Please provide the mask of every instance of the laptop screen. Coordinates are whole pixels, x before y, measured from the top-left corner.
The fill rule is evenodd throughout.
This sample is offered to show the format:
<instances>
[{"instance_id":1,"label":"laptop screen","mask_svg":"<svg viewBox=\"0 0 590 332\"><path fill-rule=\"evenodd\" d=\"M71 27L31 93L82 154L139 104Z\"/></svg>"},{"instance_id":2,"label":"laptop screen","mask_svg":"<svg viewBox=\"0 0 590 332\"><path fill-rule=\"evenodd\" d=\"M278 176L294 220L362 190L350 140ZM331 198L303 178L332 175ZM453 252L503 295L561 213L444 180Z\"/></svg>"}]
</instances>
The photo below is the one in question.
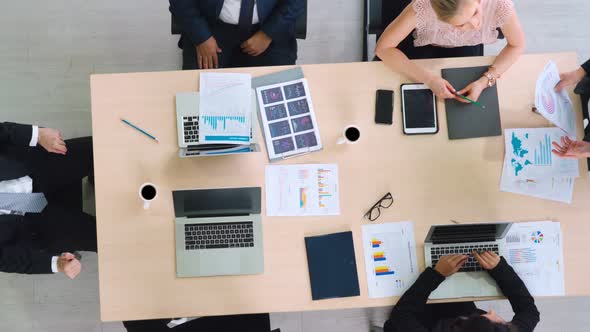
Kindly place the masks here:
<instances>
[{"instance_id":1,"label":"laptop screen","mask_svg":"<svg viewBox=\"0 0 590 332\"><path fill-rule=\"evenodd\" d=\"M503 237L507 233L510 223L493 223L491 224L475 224L453 225L442 225L432 226L426 239L425 242L431 242L435 244L478 242L483 242L494 241Z\"/></svg>"},{"instance_id":2,"label":"laptop screen","mask_svg":"<svg viewBox=\"0 0 590 332\"><path fill-rule=\"evenodd\" d=\"M176 217L205 217L228 216L255 214L259 214L261 209L261 188L256 187L250 188L238 188L216 189L194 190L173 191L173 198Z\"/></svg>"}]
</instances>

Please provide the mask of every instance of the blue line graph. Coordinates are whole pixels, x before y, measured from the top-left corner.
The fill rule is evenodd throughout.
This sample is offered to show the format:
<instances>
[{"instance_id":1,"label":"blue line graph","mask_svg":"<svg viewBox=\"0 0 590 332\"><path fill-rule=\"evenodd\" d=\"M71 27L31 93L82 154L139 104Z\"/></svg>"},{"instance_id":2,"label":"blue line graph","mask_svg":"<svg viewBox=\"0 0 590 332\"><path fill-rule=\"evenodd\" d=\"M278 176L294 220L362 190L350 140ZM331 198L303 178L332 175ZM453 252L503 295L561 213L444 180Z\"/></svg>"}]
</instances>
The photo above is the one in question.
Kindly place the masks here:
<instances>
[{"instance_id":1,"label":"blue line graph","mask_svg":"<svg viewBox=\"0 0 590 332\"><path fill-rule=\"evenodd\" d=\"M242 127L246 125L246 116L242 115L236 116L230 116L223 115L219 116L202 116L203 120L203 124L207 126L216 131L219 129L221 129L225 131L231 128L235 128L237 124L237 126Z\"/></svg>"},{"instance_id":2,"label":"blue line graph","mask_svg":"<svg viewBox=\"0 0 590 332\"><path fill-rule=\"evenodd\" d=\"M551 140L549 135L545 134L544 140L539 143L539 147L535 149L534 154L534 164L538 166L552 166Z\"/></svg>"}]
</instances>

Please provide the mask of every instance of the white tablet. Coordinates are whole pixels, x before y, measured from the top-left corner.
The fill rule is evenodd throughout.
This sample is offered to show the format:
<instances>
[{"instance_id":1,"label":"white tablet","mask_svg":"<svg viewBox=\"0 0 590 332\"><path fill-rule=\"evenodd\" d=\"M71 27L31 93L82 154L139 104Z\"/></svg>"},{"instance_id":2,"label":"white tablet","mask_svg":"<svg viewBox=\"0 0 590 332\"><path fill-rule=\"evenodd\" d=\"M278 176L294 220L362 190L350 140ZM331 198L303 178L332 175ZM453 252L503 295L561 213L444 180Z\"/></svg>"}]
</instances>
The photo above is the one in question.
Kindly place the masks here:
<instances>
[{"instance_id":1,"label":"white tablet","mask_svg":"<svg viewBox=\"0 0 590 332\"><path fill-rule=\"evenodd\" d=\"M405 134L434 134L438 132L438 127L436 103L436 98L432 91L424 84L403 84L401 87L401 96L403 124L403 130Z\"/></svg>"}]
</instances>

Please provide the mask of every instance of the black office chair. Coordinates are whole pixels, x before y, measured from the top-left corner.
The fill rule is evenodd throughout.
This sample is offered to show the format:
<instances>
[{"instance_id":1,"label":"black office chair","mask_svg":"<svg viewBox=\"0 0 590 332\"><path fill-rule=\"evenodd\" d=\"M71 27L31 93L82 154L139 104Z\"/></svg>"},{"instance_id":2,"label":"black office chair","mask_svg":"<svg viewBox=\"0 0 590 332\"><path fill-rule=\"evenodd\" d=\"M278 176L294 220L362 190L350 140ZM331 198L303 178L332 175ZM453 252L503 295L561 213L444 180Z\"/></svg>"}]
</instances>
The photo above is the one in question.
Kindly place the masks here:
<instances>
[{"instance_id":1,"label":"black office chair","mask_svg":"<svg viewBox=\"0 0 590 332\"><path fill-rule=\"evenodd\" d=\"M307 0L303 0L304 2L304 12L297 18L296 22L295 31L295 35L296 39L304 40L307 36L307 15L308 7ZM171 15L171 34L178 35L182 33L182 29L181 28L176 21L174 15Z\"/></svg>"},{"instance_id":2,"label":"black office chair","mask_svg":"<svg viewBox=\"0 0 590 332\"><path fill-rule=\"evenodd\" d=\"M364 23L363 46L363 61L368 61L368 41L369 35L376 35L376 40L378 40L385 29L393 20L399 16L406 6L410 4L412 0L364 0ZM398 47L403 52L411 59L415 58L416 50L413 44L414 39L411 33L406 39L402 41ZM478 55L483 56L483 46L478 45L473 48L479 48ZM498 39L505 39L502 31L498 28L499 34Z\"/></svg>"},{"instance_id":3,"label":"black office chair","mask_svg":"<svg viewBox=\"0 0 590 332\"><path fill-rule=\"evenodd\" d=\"M129 321L122 322L128 332L235 332L280 332L280 329L271 331L269 314L250 314L248 315L216 316L198 318L172 328L167 327L171 320L167 319Z\"/></svg>"}]
</instances>

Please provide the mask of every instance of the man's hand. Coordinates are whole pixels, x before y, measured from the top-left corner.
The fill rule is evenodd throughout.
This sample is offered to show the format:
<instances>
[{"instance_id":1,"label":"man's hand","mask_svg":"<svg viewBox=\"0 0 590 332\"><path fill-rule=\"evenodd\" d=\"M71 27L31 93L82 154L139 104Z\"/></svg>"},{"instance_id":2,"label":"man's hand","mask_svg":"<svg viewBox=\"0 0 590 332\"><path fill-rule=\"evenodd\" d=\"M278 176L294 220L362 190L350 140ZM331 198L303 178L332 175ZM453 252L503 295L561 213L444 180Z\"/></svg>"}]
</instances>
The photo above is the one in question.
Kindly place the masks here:
<instances>
[{"instance_id":1,"label":"man's hand","mask_svg":"<svg viewBox=\"0 0 590 332\"><path fill-rule=\"evenodd\" d=\"M267 34L262 31L257 31L254 35L240 45L243 52L251 56L257 56L263 53L271 44L272 40Z\"/></svg>"},{"instance_id":2,"label":"man's hand","mask_svg":"<svg viewBox=\"0 0 590 332\"><path fill-rule=\"evenodd\" d=\"M67 151L66 145L61 135L60 131L54 129L48 128L39 128L38 130L39 136L38 140L38 144L42 146L46 150L51 153L53 153L65 155Z\"/></svg>"},{"instance_id":3,"label":"man's hand","mask_svg":"<svg viewBox=\"0 0 590 332\"><path fill-rule=\"evenodd\" d=\"M448 277L457 272L464 264L467 261L468 257L467 255L449 255L447 256L442 256L434 269L439 273L445 277Z\"/></svg>"},{"instance_id":4,"label":"man's hand","mask_svg":"<svg viewBox=\"0 0 590 332\"><path fill-rule=\"evenodd\" d=\"M586 75L586 73L582 67L580 67L580 68L574 71L564 73L560 73L560 80L554 89L558 92L562 90L564 88L578 84Z\"/></svg>"},{"instance_id":5,"label":"man's hand","mask_svg":"<svg viewBox=\"0 0 590 332\"><path fill-rule=\"evenodd\" d=\"M218 58L218 53L221 53L222 51L219 47L214 37L213 36L208 39L202 43L196 46L196 51L197 55L198 65L200 69L211 69L218 68L219 63Z\"/></svg>"},{"instance_id":6,"label":"man's hand","mask_svg":"<svg viewBox=\"0 0 590 332\"><path fill-rule=\"evenodd\" d=\"M491 270L495 268L499 263L500 262L500 258L496 253L487 251L480 254L481 253L474 252L472 253L478 262L480 266L486 270Z\"/></svg>"},{"instance_id":7,"label":"man's hand","mask_svg":"<svg viewBox=\"0 0 590 332\"><path fill-rule=\"evenodd\" d=\"M64 273L68 278L72 279L76 278L81 271L81 264L75 257L72 253L63 253L58 259L57 264L59 272Z\"/></svg>"},{"instance_id":8,"label":"man's hand","mask_svg":"<svg viewBox=\"0 0 590 332\"><path fill-rule=\"evenodd\" d=\"M468 85L468 86L457 92L459 94L464 95L468 98L472 100L477 101L482 93L488 86L488 79L485 77L483 77L473 82ZM456 99L461 102L466 103L470 103L469 101L462 99L464 98L457 97Z\"/></svg>"},{"instance_id":9,"label":"man's hand","mask_svg":"<svg viewBox=\"0 0 590 332\"><path fill-rule=\"evenodd\" d=\"M583 141L574 141L564 135L561 139L561 144L556 142L552 142L553 147L552 152L556 155L561 158L579 158L590 157L590 143Z\"/></svg>"}]
</instances>

